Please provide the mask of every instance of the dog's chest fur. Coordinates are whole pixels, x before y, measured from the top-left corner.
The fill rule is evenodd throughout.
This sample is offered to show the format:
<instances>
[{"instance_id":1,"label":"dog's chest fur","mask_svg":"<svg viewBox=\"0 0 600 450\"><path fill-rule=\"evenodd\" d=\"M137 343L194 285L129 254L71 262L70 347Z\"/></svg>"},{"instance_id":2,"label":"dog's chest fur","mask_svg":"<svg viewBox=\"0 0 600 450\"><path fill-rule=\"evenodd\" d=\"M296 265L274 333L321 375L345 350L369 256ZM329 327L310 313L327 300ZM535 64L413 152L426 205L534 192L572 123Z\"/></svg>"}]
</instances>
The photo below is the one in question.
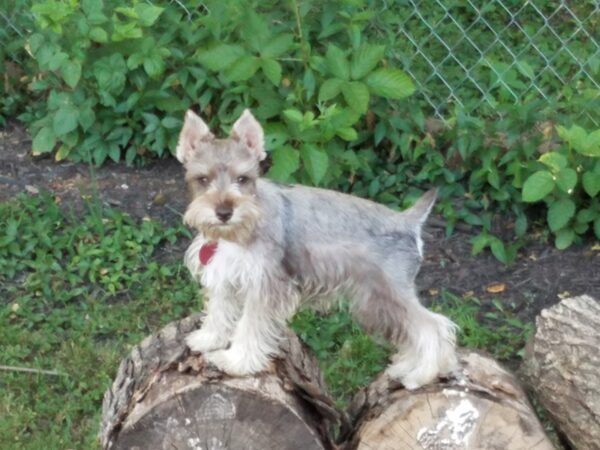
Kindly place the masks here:
<instances>
[{"instance_id":1,"label":"dog's chest fur","mask_svg":"<svg viewBox=\"0 0 600 450\"><path fill-rule=\"evenodd\" d=\"M228 241L220 240L216 251L207 265L201 264L199 256L201 247L208 241L202 236L197 236L188 249L185 256L185 263L192 274L202 285L212 291L216 291L224 289L232 289L236 291L245 291L256 286L264 272L266 255L262 252Z\"/></svg>"}]
</instances>

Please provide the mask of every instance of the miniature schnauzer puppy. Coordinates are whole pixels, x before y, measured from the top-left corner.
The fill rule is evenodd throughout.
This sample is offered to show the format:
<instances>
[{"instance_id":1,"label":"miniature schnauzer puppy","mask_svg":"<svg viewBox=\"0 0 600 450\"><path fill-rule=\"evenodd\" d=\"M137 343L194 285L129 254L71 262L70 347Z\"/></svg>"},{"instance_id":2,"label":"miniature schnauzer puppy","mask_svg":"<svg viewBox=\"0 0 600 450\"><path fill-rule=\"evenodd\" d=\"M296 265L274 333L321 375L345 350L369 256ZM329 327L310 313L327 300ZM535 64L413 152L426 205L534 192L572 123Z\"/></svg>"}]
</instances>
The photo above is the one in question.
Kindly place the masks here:
<instances>
[{"instance_id":1,"label":"miniature schnauzer puppy","mask_svg":"<svg viewBox=\"0 0 600 450\"><path fill-rule=\"evenodd\" d=\"M435 191L426 192L409 210L397 212L367 200L332 191L308 187L281 185L259 178L259 163L266 158L262 127L247 109L234 124L229 139L216 139L201 118L191 111L187 112L178 143L176 156L186 169L185 177L193 198L184 215L184 222L199 231L185 255L185 263L193 275L207 290L206 315L202 328L187 336L186 342L192 351L202 352L206 360L230 375L252 374L266 369L271 357L275 357L287 323L301 303L317 302L340 295L350 297L352 314L364 328L389 339L398 350L387 370L388 375L410 389L419 387L454 369L456 365L455 344L455 326L449 319L428 310L419 303L414 282L422 257L421 228L435 200Z\"/></svg>"}]
</instances>

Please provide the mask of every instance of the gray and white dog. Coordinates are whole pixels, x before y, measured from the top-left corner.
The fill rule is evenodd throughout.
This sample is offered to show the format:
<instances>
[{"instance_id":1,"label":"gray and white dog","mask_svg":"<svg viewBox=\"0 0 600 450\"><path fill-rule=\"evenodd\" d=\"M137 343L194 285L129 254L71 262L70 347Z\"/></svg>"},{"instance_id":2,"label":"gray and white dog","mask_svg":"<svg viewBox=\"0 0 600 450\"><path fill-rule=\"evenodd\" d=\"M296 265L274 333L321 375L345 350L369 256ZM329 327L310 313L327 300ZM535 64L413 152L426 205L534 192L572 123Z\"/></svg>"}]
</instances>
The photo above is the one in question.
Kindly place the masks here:
<instances>
[{"instance_id":1,"label":"gray and white dog","mask_svg":"<svg viewBox=\"0 0 600 450\"><path fill-rule=\"evenodd\" d=\"M271 357L275 356L287 323L301 303L319 302L344 294L350 298L353 315L363 327L390 340L399 349L386 373L409 389L416 388L455 368L455 325L445 317L427 310L418 300L414 282L422 257L421 228L435 200L435 190L425 193L412 208L399 213L373 202L332 191L301 186L283 186L259 178L259 163L266 157L262 127L247 109L233 126L230 138L216 139L201 118L191 111L187 111L177 147L177 157L187 170L185 177L193 198L184 215L184 222L199 231L185 255L186 266L207 290L206 317L200 330L192 332L185 341L191 350L204 353L206 359L227 373L234 375L252 374L267 368Z\"/></svg>"}]
</instances>

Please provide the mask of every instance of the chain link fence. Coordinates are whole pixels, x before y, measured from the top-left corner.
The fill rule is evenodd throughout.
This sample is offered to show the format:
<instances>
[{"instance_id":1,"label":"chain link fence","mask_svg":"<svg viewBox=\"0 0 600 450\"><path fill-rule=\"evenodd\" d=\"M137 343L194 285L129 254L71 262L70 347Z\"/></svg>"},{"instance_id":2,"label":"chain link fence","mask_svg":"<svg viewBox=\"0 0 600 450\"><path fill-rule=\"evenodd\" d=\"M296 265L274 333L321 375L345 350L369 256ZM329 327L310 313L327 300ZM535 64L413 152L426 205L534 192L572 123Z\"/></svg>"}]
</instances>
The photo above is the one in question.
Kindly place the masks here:
<instances>
[{"instance_id":1,"label":"chain link fence","mask_svg":"<svg viewBox=\"0 0 600 450\"><path fill-rule=\"evenodd\" d=\"M388 0L373 3L395 18L385 22L396 24L397 28L385 32L394 34L392 51L400 66L411 75L419 87L417 95L431 108L434 115L440 118L446 117L458 106L467 112L485 116L498 114L498 105L502 103L517 103L537 99L551 107L574 96L593 102L600 100L600 0L553 1L549 0ZM18 2L22 7L17 9L11 0L0 0L0 63L21 64L26 56L21 46L33 20L26 1ZM593 108L585 108L585 117L592 125L600 126L600 113L594 115ZM170 5L184 9L192 21L193 17L180 0L170 0Z\"/></svg>"},{"instance_id":2,"label":"chain link fence","mask_svg":"<svg viewBox=\"0 0 600 450\"><path fill-rule=\"evenodd\" d=\"M441 119L456 105L470 112L496 112L500 101L517 103L537 98L550 105L578 94L591 101L598 100L600 92L600 4L598 0L559 1L537 0L528 1L516 0L417 1L407 0L396 4L394 13L402 19L397 30L399 46L396 50L404 69L410 73L420 88L418 93ZM586 117L595 125L600 125L600 115L586 112Z\"/></svg>"}]
</instances>

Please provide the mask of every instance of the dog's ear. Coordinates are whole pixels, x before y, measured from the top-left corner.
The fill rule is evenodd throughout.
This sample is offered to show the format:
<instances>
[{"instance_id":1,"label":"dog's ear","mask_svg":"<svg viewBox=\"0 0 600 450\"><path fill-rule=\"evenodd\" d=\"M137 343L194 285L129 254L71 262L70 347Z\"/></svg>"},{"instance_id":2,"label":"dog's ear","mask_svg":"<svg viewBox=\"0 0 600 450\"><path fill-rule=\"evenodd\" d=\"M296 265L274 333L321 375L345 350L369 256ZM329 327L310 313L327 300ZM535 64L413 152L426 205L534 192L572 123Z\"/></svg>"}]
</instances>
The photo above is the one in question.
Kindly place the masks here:
<instances>
[{"instance_id":1,"label":"dog's ear","mask_svg":"<svg viewBox=\"0 0 600 450\"><path fill-rule=\"evenodd\" d=\"M264 148L264 135L263 130L259 122L254 117L248 109L246 109L232 127L231 136L242 141L254 154L260 162L266 158L266 154Z\"/></svg>"},{"instance_id":2,"label":"dog's ear","mask_svg":"<svg viewBox=\"0 0 600 450\"><path fill-rule=\"evenodd\" d=\"M198 148L202 141L206 141L211 139L214 137L205 122L195 113L191 110L188 110L185 115L184 123L180 133L176 151L176 158L182 163L189 161L190 157Z\"/></svg>"}]
</instances>

